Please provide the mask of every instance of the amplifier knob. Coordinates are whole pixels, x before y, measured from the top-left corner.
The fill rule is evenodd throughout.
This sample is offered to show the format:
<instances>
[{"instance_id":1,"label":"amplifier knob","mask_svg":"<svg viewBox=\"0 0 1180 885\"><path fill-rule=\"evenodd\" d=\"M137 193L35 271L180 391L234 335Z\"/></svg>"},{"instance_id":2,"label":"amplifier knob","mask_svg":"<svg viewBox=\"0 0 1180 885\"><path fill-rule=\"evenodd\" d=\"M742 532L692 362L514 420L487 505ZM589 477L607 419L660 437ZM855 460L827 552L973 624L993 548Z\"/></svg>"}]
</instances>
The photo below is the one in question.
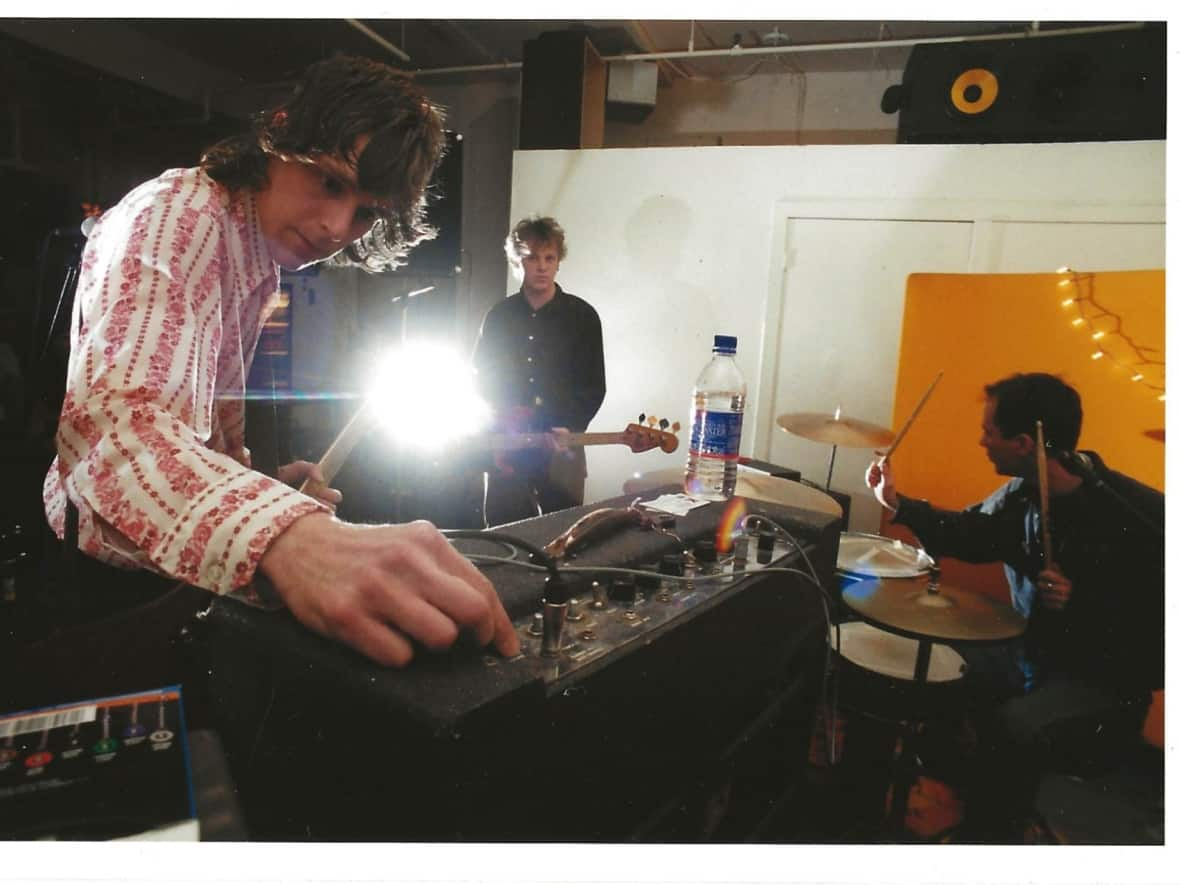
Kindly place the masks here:
<instances>
[{"instance_id":1,"label":"amplifier knob","mask_svg":"<svg viewBox=\"0 0 1180 885\"><path fill-rule=\"evenodd\" d=\"M655 564L648 564L638 567L647 572L642 575L636 576L635 582L637 587L647 591L651 591L658 590L661 582Z\"/></svg>"},{"instance_id":2,"label":"amplifier knob","mask_svg":"<svg viewBox=\"0 0 1180 885\"><path fill-rule=\"evenodd\" d=\"M776 537L773 533L768 532L764 532L758 535L757 550L757 562L764 565L770 563L773 558L774 549Z\"/></svg>"},{"instance_id":3,"label":"amplifier knob","mask_svg":"<svg viewBox=\"0 0 1180 885\"><path fill-rule=\"evenodd\" d=\"M659 568L659 572L665 575L682 576L684 572L684 563L682 555L678 554L664 554L661 559Z\"/></svg>"},{"instance_id":4,"label":"amplifier knob","mask_svg":"<svg viewBox=\"0 0 1180 885\"><path fill-rule=\"evenodd\" d=\"M619 575L614 579L609 593L610 598L618 602L630 605L635 603L637 596L635 579L629 575Z\"/></svg>"},{"instance_id":5,"label":"amplifier knob","mask_svg":"<svg viewBox=\"0 0 1180 885\"><path fill-rule=\"evenodd\" d=\"M742 534L734 538L733 545L733 566L735 571L740 571L745 569L748 562L750 536Z\"/></svg>"},{"instance_id":6,"label":"amplifier knob","mask_svg":"<svg viewBox=\"0 0 1180 885\"><path fill-rule=\"evenodd\" d=\"M703 567L707 567L716 563L717 557L716 544L712 539L704 538L693 543L692 554L697 563Z\"/></svg>"}]
</instances>

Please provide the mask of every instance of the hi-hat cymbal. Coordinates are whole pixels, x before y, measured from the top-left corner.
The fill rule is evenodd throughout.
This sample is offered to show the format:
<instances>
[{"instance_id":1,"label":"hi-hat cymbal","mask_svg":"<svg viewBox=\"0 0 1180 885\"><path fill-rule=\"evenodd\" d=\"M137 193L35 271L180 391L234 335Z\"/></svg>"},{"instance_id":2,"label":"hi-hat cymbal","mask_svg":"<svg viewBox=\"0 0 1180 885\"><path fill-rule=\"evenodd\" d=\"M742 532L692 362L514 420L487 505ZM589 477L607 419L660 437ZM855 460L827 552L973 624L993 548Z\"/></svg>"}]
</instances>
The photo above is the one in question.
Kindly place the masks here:
<instances>
[{"instance_id":1,"label":"hi-hat cymbal","mask_svg":"<svg viewBox=\"0 0 1180 885\"><path fill-rule=\"evenodd\" d=\"M843 589L842 598L849 607L869 621L913 636L944 640L977 641L999 641L1021 635L1027 622L1011 607L970 591L940 582L937 593L928 592L928 577L921 576L912 578L868 579L854 583Z\"/></svg>"},{"instance_id":2,"label":"hi-hat cymbal","mask_svg":"<svg viewBox=\"0 0 1180 885\"><path fill-rule=\"evenodd\" d=\"M783 429L793 434L815 441L841 447L860 448L873 448L887 446L895 439L891 430L855 418L839 417L824 413L787 413L777 417L776 422Z\"/></svg>"},{"instance_id":3,"label":"hi-hat cymbal","mask_svg":"<svg viewBox=\"0 0 1180 885\"><path fill-rule=\"evenodd\" d=\"M810 512L816 512L840 518L843 514L840 505L828 494L799 482L739 468L735 489L735 495L787 506Z\"/></svg>"}]
</instances>

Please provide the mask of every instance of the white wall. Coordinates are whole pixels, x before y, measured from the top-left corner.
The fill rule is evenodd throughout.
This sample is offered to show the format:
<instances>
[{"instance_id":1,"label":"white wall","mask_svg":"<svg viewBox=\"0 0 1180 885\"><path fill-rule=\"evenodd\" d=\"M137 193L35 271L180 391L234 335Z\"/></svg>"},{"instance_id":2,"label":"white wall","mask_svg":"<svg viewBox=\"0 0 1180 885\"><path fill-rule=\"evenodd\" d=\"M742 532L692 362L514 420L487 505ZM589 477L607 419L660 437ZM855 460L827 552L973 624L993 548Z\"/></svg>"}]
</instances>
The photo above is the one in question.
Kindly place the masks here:
<instances>
[{"instance_id":1,"label":"white wall","mask_svg":"<svg viewBox=\"0 0 1180 885\"><path fill-rule=\"evenodd\" d=\"M793 72L772 58L764 61L759 73L743 78L739 72L753 66L750 60L742 59L733 76L725 79L676 79L658 90L654 110L641 122L608 121L604 143L610 147L640 147L644 146L851 143L895 143L898 117L880 110L881 95L888 86L902 82L902 67L840 72Z\"/></svg>"},{"instance_id":2,"label":"white wall","mask_svg":"<svg viewBox=\"0 0 1180 885\"><path fill-rule=\"evenodd\" d=\"M568 231L569 254L558 276L564 287L595 304L604 322L608 394L592 430L618 430L641 411L685 421L693 379L708 357L712 334L722 331L739 337L739 362L751 386L743 453L766 457L772 449L776 379L800 374L856 324L856 301L829 299L824 291L791 292L791 305L803 316L830 316L833 326L801 325L788 350L780 350L786 270L799 256L790 255L785 222L804 206L809 218L822 217L827 206L835 218L945 218L972 222L971 246L958 260L963 271L1003 270L1009 265L986 257L1014 252L1017 271L1053 270L1060 264L1059 249L1046 250L1039 268L1035 254L1004 246L1005 238L987 234L1007 218L1052 222L1061 220L1161 224L1164 216L1164 146L1163 142L1014 145L908 145L673 148L517 152L514 157L511 216L540 211L555 215ZM867 287L865 297L888 299L891 319L882 333L862 329L842 363L836 397L849 395L861 384L890 392L876 414L863 417L888 423L891 414L894 373L904 286L904 281L879 292ZM632 454L614 447L590 449L587 500L620 494L623 479L631 473L679 466L684 454ZM1150 261L1106 257L1096 270L1163 265L1163 237L1153 232L1145 240ZM826 260L839 264L847 246L837 238L808 244ZM907 272L949 269L914 265ZM808 479L822 481L813 468L803 472ZM807 382L822 387L828 375Z\"/></svg>"}]
</instances>

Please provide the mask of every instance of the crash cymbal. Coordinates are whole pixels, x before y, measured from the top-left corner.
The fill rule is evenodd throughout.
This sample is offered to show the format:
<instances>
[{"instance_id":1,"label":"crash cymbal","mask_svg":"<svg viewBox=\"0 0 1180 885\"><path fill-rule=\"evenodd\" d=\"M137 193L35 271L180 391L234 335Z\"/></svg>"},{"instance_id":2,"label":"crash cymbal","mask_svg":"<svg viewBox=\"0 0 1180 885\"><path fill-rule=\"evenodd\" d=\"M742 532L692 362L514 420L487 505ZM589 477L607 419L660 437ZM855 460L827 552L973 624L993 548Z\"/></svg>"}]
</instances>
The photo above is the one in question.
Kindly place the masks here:
<instances>
[{"instance_id":1,"label":"crash cymbal","mask_svg":"<svg viewBox=\"0 0 1180 885\"><path fill-rule=\"evenodd\" d=\"M735 490L735 495L787 506L810 512L817 512L839 518L843 517L841 507L832 497L819 490L795 481L773 476L739 467Z\"/></svg>"},{"instance_id":2,"label":"crash cymbal","mask_svg":"<svg viewBox=\"0 0 1180 885\"><path fill-rule=\"evenodd\" d=\"M783 429L793 434L810 440L840 447L861 448L873 448L887 446L893 441L894 435L891 430L857 419L822 413L787 413L777 417L776 422Z\"/></svg>"},{"instance_id":3,"label":"crash cymbal","mask_svg":"<svg viewBox=\"0 0 1180 885\"><path fill-rule=\"evenodd\" d=\"M869 621L912 636L943 640L976 641L999 641L1021 635L1027 622L1009 606L975 593L940 581L937 593L928 592L928 577L920 576L915 578L867 579L853 583L844 589L841 597L849 607Z\"/></svg>"}]
</instances>

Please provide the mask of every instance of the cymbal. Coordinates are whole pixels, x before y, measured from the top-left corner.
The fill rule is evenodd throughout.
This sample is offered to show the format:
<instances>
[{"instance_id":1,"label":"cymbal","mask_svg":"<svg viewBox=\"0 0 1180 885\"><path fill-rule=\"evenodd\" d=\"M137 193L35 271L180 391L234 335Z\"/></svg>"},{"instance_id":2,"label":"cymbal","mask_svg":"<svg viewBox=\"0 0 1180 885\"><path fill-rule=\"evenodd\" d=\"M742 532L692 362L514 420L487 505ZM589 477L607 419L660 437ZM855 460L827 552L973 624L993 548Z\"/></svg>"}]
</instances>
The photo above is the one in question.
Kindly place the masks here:
<instances>
[{"instance_id":1,"label":"cymbal","mask_svg":"<svg viewBox=\"0 0 1180 885\"><path fill-rule=\"evenodd\" d=\"M682 484L685 472L683 467L650 471L626 478L623 485L623 495L639 495L663 486L678 484Z\"/></svg>"},{"instance_id":2,"label":"cymbal","mask_svg":"<svg viewBox=\"0 0 1180 885\"><path fill-rule=\"evenodd\" d=\"M734 495L796 508L810 512L817 512L842 518L841 506L830 496L819 490L798 482L747 469L739 465ZM629 495L640 494L664 486L682 483L684 475L684 468L653 471L629 478L624 482L623 493Z\"/></svg>"},{"instance_id":3,"label":"cymbal","mask_svg":"<svg viewBox=\"0 0 1180 885\"><path fill-rule=\"evenodd\" d=\"M824 413L787 413L777 417L776 422L783 429L793 434L818 442L841 447L860 448L873 448L887 446L895 439L891 430L855 418L839 417Z\"/></svg>"},{"instance_id":4,"label":"cymbal","mask_svg":"<svg viewBox=\"0 0 1180 885\"><path fill-rule=\"evenodd\" d=\"M740 467L735 487L735 495L791 507L810 512L816 512L836 517L842 518L841 506L828 494L799 482L744 469Z\"/></svg>"},{"instance_id":5,"label":"cymbal","mask_svg":"<svg viewBox=\"0 0 1180 885\"><path fill-rule=\"evenodd\" d=\"M844 589L841 597L849 607L869 621L912 636L943 640L978 641L1000 641L1020 635L1026 627L1026 620L1009 606L979 594L941 582L936 593L927 592L928 579L925 575L912 578L867 579L852 584Z\"/></svg>"}]
</instances>

